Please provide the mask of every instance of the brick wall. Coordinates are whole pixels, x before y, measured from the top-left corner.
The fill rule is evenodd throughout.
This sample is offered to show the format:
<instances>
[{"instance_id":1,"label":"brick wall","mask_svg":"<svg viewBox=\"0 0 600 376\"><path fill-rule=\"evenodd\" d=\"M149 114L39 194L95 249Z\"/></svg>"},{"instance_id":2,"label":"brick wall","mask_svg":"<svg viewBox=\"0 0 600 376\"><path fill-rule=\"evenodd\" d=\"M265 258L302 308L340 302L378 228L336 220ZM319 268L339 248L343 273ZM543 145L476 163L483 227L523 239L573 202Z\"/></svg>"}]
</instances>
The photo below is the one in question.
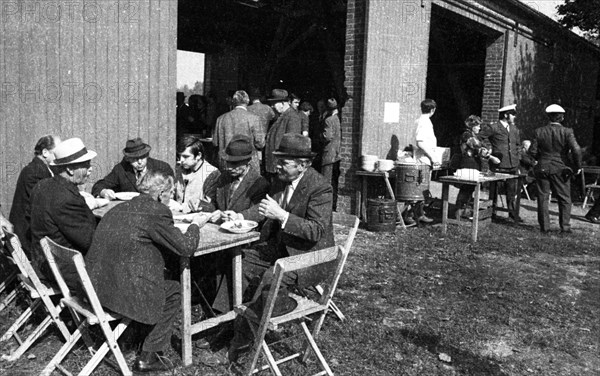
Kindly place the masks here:
<instances>
[{"instance_id":1,"label":"brick wall","mask_svg":"<svg viewBox=\"0 0 600 376\"><path fill-rule=\"evenodd\" d=\"M486 55L485 68L484 86L482 106L482 120L485 125L498 120L498 114L497 110L502 106L510 104L511 103L501 103L502 97L504 58L505 35L501 34L497 39L487 47Z\"/></svg>"},{"instance_id":2,"label":"brick wall","mask_svg":"<svg viewBox=\"0 0 600 376\"><path fill-rule=\"evenodd\" d=\"M344 85L347 91L347 98L342 110L341 171L339 183L339 190L340 196L338 200L337 210L345 213L356 212L352 206L352 199L357 186L357 181L354 173L357 165L360 152L359 144L360 136L360 125L363 67L365 28L366 0L348 0L346 20L346 47L344 60L345 80Z\"/></svg>"}]
</instances>

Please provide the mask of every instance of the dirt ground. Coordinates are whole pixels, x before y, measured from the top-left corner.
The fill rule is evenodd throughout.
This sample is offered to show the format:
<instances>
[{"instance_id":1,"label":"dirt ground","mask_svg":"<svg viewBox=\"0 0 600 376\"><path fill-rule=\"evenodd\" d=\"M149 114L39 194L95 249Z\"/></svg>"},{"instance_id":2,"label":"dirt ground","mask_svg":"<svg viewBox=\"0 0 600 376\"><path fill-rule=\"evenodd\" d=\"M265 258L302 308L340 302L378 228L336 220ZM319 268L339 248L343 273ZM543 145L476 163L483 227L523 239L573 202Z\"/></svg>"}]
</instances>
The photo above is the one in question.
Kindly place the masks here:
<instances>
[{"instance_id":1,"label":"dirt ground","mask_svg":"<svg viewBox=\"0 0 600 376\"><path fill-rule=\"evenodd\" d=\"M537 375L549 376L570 375L592 376L600 373L600 226L589 223L582 216L587 212L579 206L573 207L572 234L541 234L537 225L535 201L523 200L521 213L526 223L518 225L504 218L507 214L501 211L499 219L481 229L478 243L471 243L469 227L450 226L445 236L441 233L440 210L430 209L428 213L436 220L432 225L402 229L399 225L394 232L370 232L360 228L334 298L348 319L343 322L328 314L318 342L335 375L483 375L506 376ZM36 375L60 347L59 336L51 330L23 358L11 363L0 361L0 375ZM166 375L231 375L229 367L203 362L203 350L194 349L194 366L182 368L180 357L174 349L168 355L176 368ZM304 365L293 362L284 368L284 374L302 376L318 371L313 360ZM5 330L20 308L14 307L0 312L0 333ZM82 348L69 357L69 366L82 366L87 358L86 350ZM114 369L102 363L93 375L118 375ZM550 204L553 226L558 230L556 202ZM16 344L2 341L0 353L8 353ZM275 357L286 354L287 346L276 347ZM336 239L343 241L345 229L336 228ZM136 353L128 351L125 357L132 363ZM436 186L432 184L433 197L441 197ZM292 330L280 334L296 333ZM296 338L290 345L298 344Z\"/></svg>"}]
</instances>

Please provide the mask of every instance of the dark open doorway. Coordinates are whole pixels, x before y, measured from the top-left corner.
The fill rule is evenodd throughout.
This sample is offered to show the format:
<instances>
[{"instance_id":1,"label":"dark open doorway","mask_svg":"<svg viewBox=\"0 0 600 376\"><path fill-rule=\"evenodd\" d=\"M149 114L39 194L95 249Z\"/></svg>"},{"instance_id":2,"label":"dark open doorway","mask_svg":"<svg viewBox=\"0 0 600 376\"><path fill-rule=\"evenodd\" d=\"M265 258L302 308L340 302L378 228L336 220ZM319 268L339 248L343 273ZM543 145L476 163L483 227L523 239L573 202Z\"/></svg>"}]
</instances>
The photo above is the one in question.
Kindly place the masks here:
<instances>
[{"instance_id":1,"label":"dark open doorway","mask_svg":"<svg viewBox=\"0 0 600 376\"><path fill-rule=\"evenodd\" d=\"M438 107L433 121L438 142L438 146L451 147L456 147L460 136L464 128L464 120L471 114L481 116L483 96L486 55L486 47L496 39L483 31L481 25L467 19L447 10L434 6L432 10L428 65L426 96L436 100Z\"/></svg>"},{"instance_id":2,"label":"dark open doorway","mask_svg":"<svg viewBox=\"0 0 600 376\"><path fill-rule=\"evenodd\" d=\"M273 87L282 88L294 93L311 102L314 107L318 99L331 96L343 98L345 35L345 27L347 0L178 0L178 49L206 53L205 95L213 95L221 112L227 109L223 100L230 90L243 89L249 91L260 90L263 95L267 95Z\"/></svg>"}]
</instances>

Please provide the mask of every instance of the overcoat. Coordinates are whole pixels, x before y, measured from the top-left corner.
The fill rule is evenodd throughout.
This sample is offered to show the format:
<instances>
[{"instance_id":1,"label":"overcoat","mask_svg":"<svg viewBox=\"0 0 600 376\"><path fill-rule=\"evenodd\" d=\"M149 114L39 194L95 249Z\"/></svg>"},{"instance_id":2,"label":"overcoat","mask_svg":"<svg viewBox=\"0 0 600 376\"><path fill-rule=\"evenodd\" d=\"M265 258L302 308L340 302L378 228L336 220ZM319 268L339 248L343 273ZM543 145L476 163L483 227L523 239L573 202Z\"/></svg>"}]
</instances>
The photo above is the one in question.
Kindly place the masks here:
<instances>
[{"instance_id":1,"label":"overcoat","mask_svg":"<svg viewBox=\"0 0 600 376\"><path fill-rule=\"evenodd\" d=\"M278 149L279 145L284 134L291 133L302 134L302 121L297 111L290 107L278 117L269 130L266 137L265 150L265 168L268 173L276 173L276 159L273 155L272 152Z\"/></svg>"},{"instance_id":2,"label":"overcoat","mask_svg":"<svg viewBox=\"0 0 600 376\"><path fill-rule=\"evenodd\" d=\"M115 165L111 172L104 178L95 183L92 188L92 195L98 196L103 189L111 189L116 192L138 192L136 184L136 177L132 165L123 158L123 160L119 164ZM174 172L170 165L163 161L148 157L147 164L147 171L161 171L170 176L174 176Z\"/></svg>"},{"instance_id":3,"label":"overcoat","mask_svg":"<svg viewBox=\"0 0 600 376\"><path fill-rule=\"evenodd\" d=\"M247 136L251 141L253 148L252 160L251 164L256 168L259 169L258 155L256 150L261 150L265 145L265 134L261 126L259 117L253 113L249 112L246 108L241 107L237 107L232 110L220 116L217 120L213 137L213 145L219 148L219 152L224 151L231 140L234 136L241 135ZM219 156L221 170L225 167L225 163Z\"/></svg>"},{"instance_id":4,"label":"overcoat","mask_svg":"<svg viewBox=\"0 0 600 376\"><path fill-rule=\"evenodd\" d=\"M52 274L47 263L40 244L41 239L46 236L58 244L78 251L85 255L90 247L96 224L96 219L80 193L76 185L58 174L51 178L42 180L35 186L31 198L31 243L32 247L31 260L34 268L45 276L51 278Z\"/></svg>"},{"instance_id":5,"label":"overcoat","mask_svg":"<svg viewBox=\"0 0 600 376\"><path fill-rule=\"evenodd\" d=\"M561 174L563 170L571 165L577 169L581 169L582 159L581 150L575 138L573 130L558 123L551 122L545 126L536 129L534 138L529 152L538 162L533 171L545 173L546 174Z\"/></svg>"},{"instance_id":6,"label":"overcoat","mask_svg":"<svg viewBox=\"0 0 600 376\"><path fill-rule=\"evenodd\" d=\"M337 110L335 110L332 114L325 119L323 125L323 131L322 135L324 148L323 147L322 165L332 164L339 161L341 159L340 155L341 135L341 126Z\"/></svg>"},{"instance_id":7,"label":"overcoat","mask_svg":"<svg viewBox=\"0 0 600 376\"><path fill-rule=\"evenodd\" d=\"M175 227L172 214L168 207L146 194L141 194L130 201L120 204L108 212L99 223L90 250L85 258L87 269L101 303L111 310L137 321L147 324L155 324L159 320L165 300L164 281L165 256L169 253L187 256L193 254L199 242L199 229L197 225L190 225L185 234Z\"/></svg>"},{"instance_id":8,"label":"overcoat","mask_svg":"<svg viewBox=\"0 0 600 376\"><path fill-rule=\"evenodd\" d=\"M36 156L20 173L17 182L12 204L9 220L13 225L15 233L18 237L26 254L31 258L30 249L31 248L30 241L31 234L30 227L30 201L32 192L35 186L40 180L52 177L51 173L45 162Z\"/></svg>"}]
</instances>

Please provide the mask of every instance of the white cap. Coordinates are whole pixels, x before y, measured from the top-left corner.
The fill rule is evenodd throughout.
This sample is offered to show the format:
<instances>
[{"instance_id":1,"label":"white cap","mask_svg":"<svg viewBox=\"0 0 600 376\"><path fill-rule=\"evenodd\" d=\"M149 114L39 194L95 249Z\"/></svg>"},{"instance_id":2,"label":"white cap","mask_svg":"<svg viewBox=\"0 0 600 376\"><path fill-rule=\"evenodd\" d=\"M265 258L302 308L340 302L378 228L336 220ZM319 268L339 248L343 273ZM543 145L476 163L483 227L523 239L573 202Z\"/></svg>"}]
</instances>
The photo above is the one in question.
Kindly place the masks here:
<instances>
[{"instance_id":1,"label":"white cap","mask_svg":"<svg viewBox=\"0 0 600 376\"><path fill-rule=\"evenodd\" d=\"M545 110L546 113L565 113L565 111L560 105L554 104L550 104Z\"/></svg>"},{"instance_id":2,"label":"white cap","mask_svg":"<svg viewBox=\"0 0 600 376\"><path fill-rule=\"evenodd\" d=\"M503 107L498 110L498 112L502 112L511 111L511 110L516 111L516 104L511 104L513 105L510 105Z\"/></svg>"}]
</instances>

